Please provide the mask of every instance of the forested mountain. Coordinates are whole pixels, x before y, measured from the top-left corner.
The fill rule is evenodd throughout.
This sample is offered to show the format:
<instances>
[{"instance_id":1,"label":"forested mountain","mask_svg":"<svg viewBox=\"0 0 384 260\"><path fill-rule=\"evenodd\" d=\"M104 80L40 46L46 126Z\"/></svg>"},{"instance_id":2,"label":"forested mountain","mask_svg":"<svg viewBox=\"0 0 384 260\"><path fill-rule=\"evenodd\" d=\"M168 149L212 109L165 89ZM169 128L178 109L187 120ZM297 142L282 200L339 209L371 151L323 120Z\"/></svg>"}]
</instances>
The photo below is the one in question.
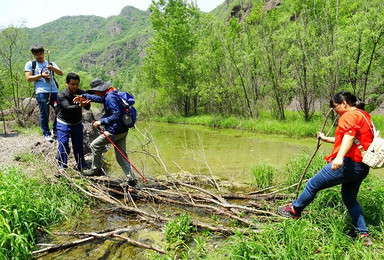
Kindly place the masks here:
<instances>
[{"instance_id":1,"label":"forested mountain","mask_svg":"<svg viewBox=\"0 0 384 260\"><path fill-rule=\"evenodd\" d=\"M134 69L140 64L140 60L144 55L144 51L147 46L147 42L152 33L151 25L148 12L142 11L133 7L128 6L123 8L120 14L106 18L94 16L67 16L33 29L26 28L28 39L26 46L36 43L40 43L49 48L52 58L63 68L70 68L75 71L81 70L94 71L98 71L98 74L106 74L112 76L121 68Z\"/></svg>"}]
</instances>

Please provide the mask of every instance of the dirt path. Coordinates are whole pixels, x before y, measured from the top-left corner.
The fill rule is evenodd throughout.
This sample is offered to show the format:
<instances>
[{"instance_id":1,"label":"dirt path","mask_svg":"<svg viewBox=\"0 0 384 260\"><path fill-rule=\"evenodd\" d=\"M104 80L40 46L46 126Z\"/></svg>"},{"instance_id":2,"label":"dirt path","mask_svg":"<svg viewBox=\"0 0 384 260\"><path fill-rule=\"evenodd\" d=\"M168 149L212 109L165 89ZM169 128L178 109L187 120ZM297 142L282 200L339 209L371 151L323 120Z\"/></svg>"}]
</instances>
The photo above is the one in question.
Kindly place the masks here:
<instances>
[{"instance_id":1,"label":"dirt path","mask_svg":"<svg viewBox=\"0 0 384 260\"><path fill-rule=\"evenodd\" d=\"M0 134L0 169L7 165L16 165L19 163L14 160L15 155L25 152L30 152L32 146L38 142L43 142L44 140L42 136L35 134L25 135L16 133L12 133L5 136Z\"/></svg>"}]
</instances>

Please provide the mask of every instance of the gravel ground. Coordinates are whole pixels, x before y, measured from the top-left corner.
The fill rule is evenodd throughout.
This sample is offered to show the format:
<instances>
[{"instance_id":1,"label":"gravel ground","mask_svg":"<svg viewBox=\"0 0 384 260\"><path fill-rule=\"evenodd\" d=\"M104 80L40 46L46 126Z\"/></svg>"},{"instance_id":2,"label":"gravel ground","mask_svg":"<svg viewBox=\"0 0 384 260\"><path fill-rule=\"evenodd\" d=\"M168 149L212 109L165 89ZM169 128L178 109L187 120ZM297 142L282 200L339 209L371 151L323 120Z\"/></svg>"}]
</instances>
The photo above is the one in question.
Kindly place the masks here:
<instances>
[{"instance_id":1,"label":"gravel ground","mask_svg":"<svg viewBox=\"0 0 384 260\"><path fill-rule=\"evenodd\" d=\"M14 160L15 155L25 152L31 152L31 147L35 146L38 143L44 143L44 137L39 135L33 134L26 135L15 133L5 135L0 135L0 169L7 165L16 165L19 163Z\"/></svg>"}]
</instances>

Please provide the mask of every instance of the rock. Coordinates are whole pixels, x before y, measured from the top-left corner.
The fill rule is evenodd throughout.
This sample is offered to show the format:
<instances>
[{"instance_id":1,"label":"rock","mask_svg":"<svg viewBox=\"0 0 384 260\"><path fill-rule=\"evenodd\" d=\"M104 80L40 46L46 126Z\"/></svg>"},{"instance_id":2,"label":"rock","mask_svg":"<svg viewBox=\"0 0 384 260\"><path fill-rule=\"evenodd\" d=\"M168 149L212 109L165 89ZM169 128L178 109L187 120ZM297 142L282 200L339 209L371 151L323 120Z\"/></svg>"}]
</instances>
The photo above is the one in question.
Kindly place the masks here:
<instances>
[{"instance_id":1,"label":"rock","mask_svg":"<svg viewBox=\"0 0 384 260\"><path fill-rule=\"evenodd\" d=\"M382 103L381 103L379 107L373 111L372 110L371 114L384 114L384 102Z\"/></svg>"},{"instance_id":2,"label":"rock","mask_svg":"<svg viewBox=\"0 0 384 260\"><path fill-rule=\"evenodd\" d=\"M38 104L36 99L34 98L25 98L21 103L22 109L25 111L26 115L31 116L35 109L38 108Z\"/></svg>"},{"instance_id":3,"label":"rock","mask_svg":"<svg viewBox=\"0 0 384 260\"><path fill-rule=\"evenodd\" d=\"M92 126L92 123L83 123L84 125L84 131L83 129L84 135L83 141L84 143L84 154L91 153L91 150L90 145L92 141L98 137L100 133L99 132L97 129Z\"/></svg>"},{"instance_id":4,"label":"rock","mask_svg":"<svg viewBox=\"0 0 384 260\"><path fill-rule=\"evenodd\" d=\"M277 7L281 5L282 0L270 0L266 2L264 6L265 10L268 11Z\"/></svg>"}]
</instances>

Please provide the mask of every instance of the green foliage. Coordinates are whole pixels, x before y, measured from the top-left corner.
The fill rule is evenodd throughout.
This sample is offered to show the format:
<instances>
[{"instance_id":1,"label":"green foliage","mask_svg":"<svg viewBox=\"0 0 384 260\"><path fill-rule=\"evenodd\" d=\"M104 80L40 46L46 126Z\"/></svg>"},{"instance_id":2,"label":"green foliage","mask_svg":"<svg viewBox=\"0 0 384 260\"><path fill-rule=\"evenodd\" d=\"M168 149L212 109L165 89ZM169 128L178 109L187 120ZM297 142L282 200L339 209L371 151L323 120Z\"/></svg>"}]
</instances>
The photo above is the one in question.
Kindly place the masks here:
<instances>
[{"instance_id":1,"label":"green foliage","mask_svg":"<svg viewBox=\"0 0 384 260\"><path fill-rule=\"evenodd\" d=\"M254 118L258 118L260 109L269 110L274 117L284 121L286 117L286 107L294 97L299 103L294 107L300 111L305 121L311 121L315 110L327 105L328 98L338 91L343 90L351 91L363 99L372 102L367 108L372 110L383 101L377 98L382 90L376 87L383 74L380 64L382 48L378 44L383 42L382 31L382 19L376 15L384 8L380 1L367 2L359 1L303 1L292 0L282 2L279 7L265 11L265 1L232 1L218 7L213 13L219 15L227 14L225 23L209 15L201 15L200 36L193 51L192 69L198 73L199 77L195 78L199 114L218 114L224 117L232 116ZM169 75L165 81L156 73L142 79L144 84L173 90L175 84L168 84L173 75ZM146 69L148 74L156 70L164 71L169 69L174 72L174 68L166 68L157 60L150 56L152 70ZM175 114L181 114L181 108L174 110L175 103L164 100L168 104L169 112ZM161 45L165 42L155 37L151 43ZM156 55L169 52L157 50ZM168 94L174 97L180 95L173 92ZM163 1L171 6L174 1ZM180 89L184 84L176 84ZM377 19L377 23L369 22ZM161 26L155 29L160 30Z\"/></svg>"},{"instance_id":2,"label":"green foliage","mask_svg":"<svg viewBox=\"0 0 384 260\"><path fill-rule=\"evenodd\" d=\"M47 228L61 221L65 217L61 214L60 210L70 213L81 209L85 204L85 199L79 196L68 186L63 183L51 184L40 184L36 179L29 179L23 174L15 168L8 168L0 173L0 251L0 255L5 259L28 259L34 246L34 237L38 227Z\"/></svg>"},{"instance_id":3,"label":"green foliage","mask_svg":"<svg viewBox=\"0 0 384 260\"><path fill-rule=\"evenodd\" d=\"M254 176L255 182L255 187L260 189L265 188L272 186L273 179L276 172L276 168L271 165L263 163L259 163L251 166L250 170L252 175Z\"/></svg>"},{"instance_id":4,"label":"green foliage","mask_svg":"<svg viewBox=\"0 0 384 260\"><path fill-rule=\"evenodd\" d=\"M144 83L148 88L156 88L159 92L161 97L169 96L170 105L175 107L174 111L179 113L183 112L185 116L189 116L191 109L192 102L196 94L196 73L193 67L193 62L196 45L199 39L199 22L200 12L192 5L180 0L173 0L169 1L154 1L150 7L152 27L155 31L154 37L150 41L150 47L146 49L147 55L142 68Z\"/></svg>"},{"instance_id":5,"label":"green foliage","mask_svg":"<svg viewBox=\"0 0 384 260\"><path fill-rule=\"evenodd\" d=\"M371 175L371 173L363 182L361 187L361 191L358 196L361 201L360 203L365 213L365 218L366 222L374 226L381 226L384 222L384 206L382 202L384 198L384 188L383 181L379 180Z\"/></svg>"},{"instance_id":6,"label":"green foliage","mask_svg":"<svg viewBox=\"0 0 384 260\"><path fill-rule=\"evenodd\" d=\"M167 223L165 229L164 234L165 232L165 237L169 244L176 248L181 247L185 247L187 243L191 241L192 237L191 233L193 229L194 228L190 225L191 223L191 217L185 214L181 214L175 219Z\"/></svg>"},{"instance_id":7,"label":"green foliage","mask_svg":"<svg viewBox=\"0 0 384 260\"><path fill-rule=\"evenodd\" d=\"M57 20L42 26L30 29L26 28L29 40L25 45L25 60L29 55L29 46L34 43L42 43L47 49L51 50L51 59L55 61L63 70L65 74L71 71L79 72L79 70L86 71L90 69L93 64L102 69L103 74L96 74L93 76L107 76L112 70L114 75L119 69L124 67L132 69L140 64L139 53L147 46L142 42L151 34L150 22L147 12L128 6L123 9L119 15L110 17L106 19L101 17L93 16L81 16L63 17ZM60 78L64 84L64 79Z\"/></svg>"}]
</instances>

